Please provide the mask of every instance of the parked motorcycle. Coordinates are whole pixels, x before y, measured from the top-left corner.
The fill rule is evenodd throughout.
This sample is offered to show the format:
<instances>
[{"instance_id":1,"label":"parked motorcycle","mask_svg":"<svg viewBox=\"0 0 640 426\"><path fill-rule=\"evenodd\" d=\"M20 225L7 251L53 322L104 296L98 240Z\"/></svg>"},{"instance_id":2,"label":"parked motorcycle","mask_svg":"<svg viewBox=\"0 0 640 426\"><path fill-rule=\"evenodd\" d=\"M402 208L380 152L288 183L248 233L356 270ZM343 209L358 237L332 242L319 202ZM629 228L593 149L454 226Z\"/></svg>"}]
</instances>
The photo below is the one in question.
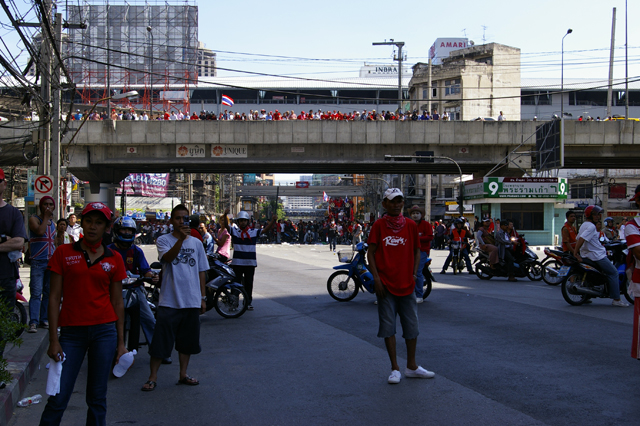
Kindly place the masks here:
<instances>
[{"instance_id":1,"label":"parked motorcycle","mask_svg":"<svg viewBox=\"0 0 640 426\"><path fill-rule=\"evenodd\" d=\"M128 277L122 280L122 289L125 314L124 329L125 334L124 339L127 344L127 349L131 351L140 347L140 303L148 303L155 314L155 305L151 304L146 296L143 300L139 299L136 289L141 287L144 288L144 283L153 284L152 278L148 278L143 276L132 274L128 272ZM145 342L148 344L151 342Z\"/></svg>"},{"instance_id":2,"label":"parked motorcycle","mask_svg":"<svg viewBox=\"0 0 640 426\"><path fill-rule=\"evenodd\" d=\"M225 318L237 318L243 315L246 311L248 307L246 291L241 283L237 282L235 273L229 265L230 260L223 262L219 254L207 255L210 268L205 274L205 293L207 297L206 308L206 312L214 308L218 314ZM151 303L152 310L154 313L159 301L161 278L157 285L147 285L148 299ZM155 262L150 265L152 270L159 272L162 268L161 262Z\"/></svg>"},{"instance_id":3,"label":"parked motorcycle","mask_svg":"<svg viewBox=\"0 0 640 426\"><path fill-rule=\"evenodd\" d=\"M592 298L609 298L609 287L606 278L596 263L586 258L580 262L572 255L567 253L563 258L567 264L561 267L558 273L563 279L561 287L563 297L567 303L576 306L582 305ZM620 294L624 295L628 302L634 304L634 297L628 294L625 258L626 244L623 242L613 242L604 244L609 260L612 261L618 272Z\"/></svg>"},{"instance_id":4,"label":"parked motorcycle","mask_svg":"<svg viewBox=\"0 0 640 426\"><path fill-rule=\"evenodd\" d=\"M557 247L554 249L545 249L544 252L546 256L541 263L542 265L542 279L549 285L559 285L564 278L557 273L561 267L565 265L564 253L561 247Z\"/></svg>"},{"instance_id":5,"label":"parked motorcycle","mask_svg":"<svg viewBox=\"0 0 640 426\"><path fill-rule=\"evenodd\" d=\"M356 251L349 249L338 250L338 257L339 261L347 264L334 266L333 269L338 270L327 279L327 290L331 297L338 301L343 302L350 301L357 295L359 291L366 291L375 295L373 275L369 272L366 262L366 252L369 244L361 242L356 245ZM432 290L432 285L433 277L429 269L429 278L425 277L423 299L426 299ZM430 258L426 263L430 265Z\"/></svg>"}]
</instances>

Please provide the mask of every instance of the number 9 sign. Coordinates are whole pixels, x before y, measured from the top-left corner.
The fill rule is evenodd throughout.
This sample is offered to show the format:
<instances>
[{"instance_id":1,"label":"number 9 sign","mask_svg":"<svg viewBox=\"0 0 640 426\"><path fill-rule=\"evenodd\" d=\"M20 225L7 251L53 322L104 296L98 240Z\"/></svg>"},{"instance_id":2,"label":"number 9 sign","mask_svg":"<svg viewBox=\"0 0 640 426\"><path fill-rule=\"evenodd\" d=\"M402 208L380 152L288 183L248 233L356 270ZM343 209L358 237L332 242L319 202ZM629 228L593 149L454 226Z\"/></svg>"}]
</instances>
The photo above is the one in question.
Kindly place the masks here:
<instances>
[{"instance_id":1,"label":"number 9 sign","mask_svg":"<svg viewBox=\"0 0 640 426\"><path fill-rule=\"evenodd\" d=\"M489 192L490 190L490 195L496 195L499 189L499 185L498 182L490 182L488 186Z\"/></svg>"}]
</instances>

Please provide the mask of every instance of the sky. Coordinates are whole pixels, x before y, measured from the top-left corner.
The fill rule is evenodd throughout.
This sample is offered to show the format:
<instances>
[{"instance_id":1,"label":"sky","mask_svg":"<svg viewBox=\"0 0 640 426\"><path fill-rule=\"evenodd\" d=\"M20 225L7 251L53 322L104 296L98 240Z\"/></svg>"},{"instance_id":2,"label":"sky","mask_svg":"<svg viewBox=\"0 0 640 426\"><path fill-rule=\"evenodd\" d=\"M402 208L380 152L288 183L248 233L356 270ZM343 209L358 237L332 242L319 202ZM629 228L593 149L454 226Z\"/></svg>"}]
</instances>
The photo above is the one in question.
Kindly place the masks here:
<instances>
[{"instance_id":1,"label":"sky","mask_svg":"<svg viewBox=\"0 0 640 426\"><path fill-rule=\"evenodd\" d=\"M560 78L561 42L568 29L574 30L564 38L564 78L589 78L598 84L607 79L613 6L617 8L614 78L624 78L625 0L594 0L482 1L458 0L454 2L391 2L387 0L368 0L364 2L275 2L248 0L237 2L210 0L190 0L188 4L197 4L199 8L199 40L217 53L218 76L245 76L255 73L316 78L327 80L357 76L363 63L393 64L393 48L389 46L372 46L372 42L380 42L392 39L405 43L406 66L427 61L430 46L439 37L466 37L478 44L496 42L521 49L521 77L526 78ZM640 15L640 0L628 0L629 28L628 32L629 78L640 77L640 26L634 25ZM0 27L0 37L10 51L20 52L18 37L9 25ZM33 3L28 0L12 0L20 11L26 11ZM0 23L9 24L6 16L0 11ZM59 4L77 4L81 0L65 0ZM24 52L16 62L27 63ZM171 1L177 5L183 1Z\"/></svg>"}]
</instances>

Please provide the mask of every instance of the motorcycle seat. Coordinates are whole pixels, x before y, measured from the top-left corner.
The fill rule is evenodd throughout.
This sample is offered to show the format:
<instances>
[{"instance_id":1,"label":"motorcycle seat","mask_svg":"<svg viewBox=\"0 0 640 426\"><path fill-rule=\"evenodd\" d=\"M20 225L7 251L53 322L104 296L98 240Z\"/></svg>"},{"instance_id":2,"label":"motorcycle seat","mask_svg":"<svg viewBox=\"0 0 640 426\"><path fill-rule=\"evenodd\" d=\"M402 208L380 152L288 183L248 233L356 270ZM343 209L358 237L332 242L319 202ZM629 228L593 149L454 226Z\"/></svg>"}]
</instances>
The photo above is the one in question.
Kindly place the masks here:
<instances>
[{"instance_id":1,"label":"motorcycle seat","mask_svg":"<svg viewBox=\"0 0 640 426\"><path fill-rule=\"evenodd\" d=\"M587 265L591 266L599 270L601 270L600 269L599 265L595 262L587 258L583 257L582 256L583 263Z\"/></svg>"}]
</instances>

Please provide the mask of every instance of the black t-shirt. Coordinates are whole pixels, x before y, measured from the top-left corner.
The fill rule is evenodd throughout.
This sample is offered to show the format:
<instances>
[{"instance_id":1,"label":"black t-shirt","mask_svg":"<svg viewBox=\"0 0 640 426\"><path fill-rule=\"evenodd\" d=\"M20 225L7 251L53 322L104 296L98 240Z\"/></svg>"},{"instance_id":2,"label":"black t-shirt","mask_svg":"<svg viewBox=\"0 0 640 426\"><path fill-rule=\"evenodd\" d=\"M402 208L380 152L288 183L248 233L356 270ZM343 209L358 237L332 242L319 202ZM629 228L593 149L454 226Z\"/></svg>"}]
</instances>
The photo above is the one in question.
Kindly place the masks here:
<instances>
[{"instance_id":1,"label":"black t-shirt","mask_svg":"<svg viewBox=\"0 0 640 426\"><path fill-rule=\"evenodd\" d=\"M19 210L8 204L1 208L0 209L0 234L4 234L8 238L21 237L27 240L26 232L23 221L23 217ZM5 278L19 278L18 262L10 262L8 254L9 253L3 252L0 255L0 277Z\"/></svg>"}]
</instances>

